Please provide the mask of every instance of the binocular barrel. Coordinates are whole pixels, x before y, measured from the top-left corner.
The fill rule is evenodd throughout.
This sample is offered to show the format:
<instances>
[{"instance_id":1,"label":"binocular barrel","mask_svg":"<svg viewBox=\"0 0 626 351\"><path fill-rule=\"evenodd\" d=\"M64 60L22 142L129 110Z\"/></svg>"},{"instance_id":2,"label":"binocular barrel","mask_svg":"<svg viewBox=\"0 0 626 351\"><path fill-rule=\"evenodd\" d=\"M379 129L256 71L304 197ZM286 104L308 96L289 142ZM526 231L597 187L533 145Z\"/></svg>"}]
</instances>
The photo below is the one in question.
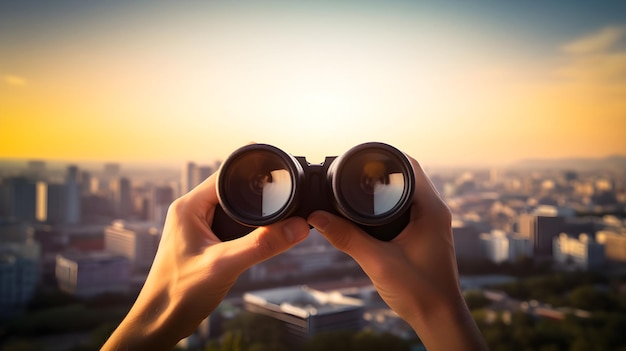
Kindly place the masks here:
<instances>
[{"instance_id":1,"label":"binocular barrel","mask_svg":"<svg viewBox=\"0 0 626 351\"><path fill-rule=\"evenodd\" d=\"M355 146L339 157L327 157L322 164L309 164L304 157L294 157L273 146L265 144L253 144L242 147L233 152L221 166L217 181L217 190L219 205L215 212L212 229L221 240L231 240L247 234L257 227L271 224L292 216L306 217L315 210L324 210L346 218L377 239L387 241L396 237L409 222L415 176L410 160L405 154L388 144L371 142Z\"/></svg>"}]
</instances>

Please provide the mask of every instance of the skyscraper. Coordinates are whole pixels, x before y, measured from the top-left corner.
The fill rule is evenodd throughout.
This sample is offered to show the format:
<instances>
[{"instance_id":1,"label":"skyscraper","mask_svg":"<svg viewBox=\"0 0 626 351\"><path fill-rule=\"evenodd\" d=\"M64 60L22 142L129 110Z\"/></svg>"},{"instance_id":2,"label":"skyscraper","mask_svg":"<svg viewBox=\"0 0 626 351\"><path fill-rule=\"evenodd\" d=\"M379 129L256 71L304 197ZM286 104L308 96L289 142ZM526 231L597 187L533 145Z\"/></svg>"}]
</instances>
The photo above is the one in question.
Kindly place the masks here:
<instances>
[{"instance_id":1,"label":"skyscraper","mask_svg":"<svg viewBox=\"0 0 626 351\"><path fill-rule=\"evenodd\" d=\"M103 176L105 180L110 180L114 179L118 177L120 173L120 165L117 163L105 163L104 165L104 169Z\"/></svg>"},{"instance_id":2,"label":"skyscraper","mask_svg":"<svg viewBox=\"0 0 626 351\"><path fill-rule=\"evenodd\" d=\"M130 179L123 177L119 179L119 195L117 207L118 209L118 214L120 218L127 219L132 215L133 211L132 191L132 187Z\"/></svg>"},{"instance_id":3,"label":"skyscraper","mask_svg":"<svg viewBox=\"0 0 626 351\"><path fill-rule=\"evenodd\" d=\"M48 183L41 181L37 183L37 198L36 202L37 220L50 223L64 223L73 224L80 222L80 197L78 184L74 182L62 183Z\"/></svg>"},{"instance_id":4,"label":"skyscraper","mask_svg":"<svg viewBox=\"0 0 626 351\"><path fill-rule=\"evenodd\" d=\"M6 222L0 221L0 316L10 314L15 307L26 304L33 296L37 285L40 279L40 266L41 252L40 245L33 239L33 230L23 223L13 222Z\"/></svg>"},{"instance_id":5,"label":"skyscraper","mask_svg":"<svg viewBox=\"0 0 626 351\"><path fill-rule=\"evenodd\" d=\"M170 186L159 186L154 188L153 193L151 211L151 218L154 222L159 223L164 223L167 213L169 206L174 200L174 189Z\"/></svg>"},{"instance_id":6,"label":"skyscraper","mask_svg":"<svg viewBox=\"0 0 626 351\"><path fill-rule=\"evenodd\" d=\"M559 208L551 206L540 206L531 213L520 215L518 221L518 228L520 235L529 239L535 256L548 256L552 255L552 249L553 239L563 232L567 232L566 218L571 218L575 215L571 209Z\"/></svg>"},{"instance_id":7,"label":"skyscraper","mask_svg":"<svg viewBox=\"0 0 626 351\"><path fill-rule=\"evenodd\" d=\"M9 210L9 217L19 220L29 222L36 222L36 211L37 189L36 183L23 177L9 178L7 182L8 186Z\"/></svg>"},{"instance_id":8,"label":"skyscraper","mask_svg":"<svg viewBox=\"0 0 626 351\"><path fill-rule=\"evenodd\" d=\"M193 162L188 162L183 169L181 183L181 194L185 194L195 187L198 183L199 173L197 165Z\"/></svg>"}]
</instances>

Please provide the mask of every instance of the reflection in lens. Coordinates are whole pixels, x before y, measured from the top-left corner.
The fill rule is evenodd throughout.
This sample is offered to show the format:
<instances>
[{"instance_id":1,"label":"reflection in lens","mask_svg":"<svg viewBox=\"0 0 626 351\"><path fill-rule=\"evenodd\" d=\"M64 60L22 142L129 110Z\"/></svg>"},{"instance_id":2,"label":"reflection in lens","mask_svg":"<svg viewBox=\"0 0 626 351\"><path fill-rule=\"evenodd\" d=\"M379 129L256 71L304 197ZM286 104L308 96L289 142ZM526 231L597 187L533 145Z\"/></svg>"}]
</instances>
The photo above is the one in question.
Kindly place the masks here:
<instances>
[{"instance_id":1,"label":"reflection in lens","mask_svg":"<svg viewBox=\"0 0 626 351\"><path fill-rule=\"evenodd\" d=\"M262 216L269 216L279 211L287 202L291 194L292 186L291 176L287 170L282 169L269 172L271 177L265 178L269 180L263 184L264 186L262 190Z\"/></svg>"},{"instance_id":2,"label":"reflection in lens","mask_svg":"<svg viewBox=\"0 0 626 351\"><path fill-rule=\"evenodd\" d=\"M380 225L402 212L410 205L412 189L412 168L405 156L399 151L387 145L378 144L358 146L339 158L333 166L332 175L333 189L338 207L342 213L353 220L363 224Z\"/></svg>"},{"instance_id":3,"label":"reflection in lens","mask_svg":"<svg viewBox=\"0 0 626 351\"><path fill-rule=\"evenodd\" d=\"M271 150L265 149L252 149L227 162L220 176L220 196L222 200L227 200L224 207L228 209L230 213L245 222L255 223L270 218L283 210L290 201L294 188L294 182L287 161Z\"/></svg>"},{"instance_id":4,"label":"reflection in lens","mask_svg":"<svg viewBox=\"0 0 626 351\"><path fill-rule=\"evenodd\" d=\"M388 175L388 183L377 182L374 189L373 199L374 205L374 215L378 215L383 214L393 209L398 204L402 197L404 190L404 177L402 173L393 173Z\"/></svg>"}]
</instances>

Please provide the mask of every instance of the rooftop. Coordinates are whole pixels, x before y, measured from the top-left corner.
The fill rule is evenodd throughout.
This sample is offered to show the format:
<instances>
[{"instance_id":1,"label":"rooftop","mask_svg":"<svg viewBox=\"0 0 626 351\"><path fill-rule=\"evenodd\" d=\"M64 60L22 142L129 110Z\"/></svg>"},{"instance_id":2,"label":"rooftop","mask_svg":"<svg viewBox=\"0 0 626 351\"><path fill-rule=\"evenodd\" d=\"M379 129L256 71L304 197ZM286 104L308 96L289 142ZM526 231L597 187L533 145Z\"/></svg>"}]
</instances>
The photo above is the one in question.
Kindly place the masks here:
<instances>
[{"instance_id":1,"label":"rooftop","mask_svg":"<svg viewBox=\"0 0 626 351\"><path fill-rule=\"evenodd\" d=\"M324 292L312 289L306 286L295 286L280 288L254 291L244 294L244 302L264 307L270 310L282 312L303 318L307 318L314 315L330 314L359 308L363 306L363 302L361 300L345 296L338 292Z\"/></svg>"}]
</instances>

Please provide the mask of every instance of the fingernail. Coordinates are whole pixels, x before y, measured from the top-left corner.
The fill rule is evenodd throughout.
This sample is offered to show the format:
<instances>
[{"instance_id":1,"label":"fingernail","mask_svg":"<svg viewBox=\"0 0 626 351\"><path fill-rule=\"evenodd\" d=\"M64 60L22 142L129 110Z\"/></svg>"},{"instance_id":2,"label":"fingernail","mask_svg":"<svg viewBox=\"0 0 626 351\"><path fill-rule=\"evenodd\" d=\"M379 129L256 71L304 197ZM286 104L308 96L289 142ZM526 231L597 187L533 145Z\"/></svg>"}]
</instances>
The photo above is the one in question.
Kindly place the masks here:
<instances>
[{"instance_id":1,"label":"fingernail","mask_svg":"<svg viewBox=\"0 0 626 351\"><path fill-rule=\"evenodd\" d=\"M287 240L291 243L299 242L301 240L308 234L308 228L302 225L295 221L291 221L286 223L284 229L284 233Z\"/></svg>"},{"instance_id":2,"label":"fingernail","mask_svg":"<svg viewBox=\"0 0 626 351\"><path fill-rule=\"evenodd\" d=\"M325 214L319 213L315 213L309 217L309 223L318 230L320 231L324 231L329 222L329 218Z\"/></svg>"}]
</instances>

